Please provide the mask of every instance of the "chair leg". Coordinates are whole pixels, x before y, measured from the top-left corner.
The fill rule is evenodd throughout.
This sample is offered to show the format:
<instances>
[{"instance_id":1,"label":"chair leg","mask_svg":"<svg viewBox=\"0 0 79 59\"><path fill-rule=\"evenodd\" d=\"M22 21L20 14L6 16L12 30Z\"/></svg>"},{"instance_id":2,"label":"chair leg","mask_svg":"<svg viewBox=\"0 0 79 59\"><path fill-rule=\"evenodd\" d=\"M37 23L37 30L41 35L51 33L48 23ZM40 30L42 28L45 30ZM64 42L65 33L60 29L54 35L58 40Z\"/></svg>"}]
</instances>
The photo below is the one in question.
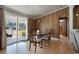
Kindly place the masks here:
<instances>
[{"instance_id":1,"label":"chair leg","mask_svg":"<svg viewBox=\"0 0 79 59\"><path fill-rule=\"evenodd\" d=\"M29 51L31 47L31 42L30 40Z\"/></svg>"},{"instance_id":2,"label":"chair leg","mask_svg":"<svg viewBox=\"0 0 79 59\"><path fill-rule=\"evenodd\" d=\"M52 43L52 41L50 40L51 45Z\"/></svg>"},{"instance_id":3,"label":"chair leg","mask_svg":"<svg viewBox=\"0 0 79 59\"><path fill-rule=\"evenodd\" d=\"M39 45L40 47L40 43L39 41Z\"/></svg>"},{"instance_id":4,"label":"chair leg","mask_svg":"<svg viewBox=\"0 0 79 59\"><path fill-rule=\"evenodd\" d=\"M42 46L43 42L42 40L40 43L40 48L44 48Z\"/></svg>"},{"instance_id":5,"label":"chair leg","mask_svg":"<svg viewBox=\"0 0 79 59\"><path fill-rule=\"evenodd\" d=\"M48 42L48 40L44 40L45 45L45 47Z\"/></svg>"},{"instance_id":6,"label":"chair leg","mask_svg":"<svg viewBox=\"0 0 79 59\"><path fill-rule=\"evenodd\" d=\"M48 40L48 45L50 48L50 40Z\"/></svg>"},{"instance_id":7,"label":"chair leg","mask_svg":"<svg viewBox=\"0 0 79 59\"><path fill-rule=\"evenodd\" d=\"M52 45L51 39L47 41L50 43L48 43L50 48L50 45Z\"/></svg>"},{"instance_id":8,"label":"chair leg","mask_svg":"<svg viewBox=\"0 0 79 59\"><path fill-rule=\"evenodd\" d=\"M37 43L35 43L35 52L36 54Z\"/></svg>"}]
</instances>

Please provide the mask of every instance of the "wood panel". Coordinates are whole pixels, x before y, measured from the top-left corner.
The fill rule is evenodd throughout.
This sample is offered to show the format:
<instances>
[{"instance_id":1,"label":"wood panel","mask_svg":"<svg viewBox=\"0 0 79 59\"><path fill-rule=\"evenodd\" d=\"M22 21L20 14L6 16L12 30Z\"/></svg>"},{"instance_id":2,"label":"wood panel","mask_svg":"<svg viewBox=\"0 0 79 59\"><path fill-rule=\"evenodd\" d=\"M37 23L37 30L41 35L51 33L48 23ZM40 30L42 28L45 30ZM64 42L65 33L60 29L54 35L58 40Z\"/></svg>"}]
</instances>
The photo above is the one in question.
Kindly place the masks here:
<instances>
[{"instance_id":1,"label":"wood panel","mask_svg":"<svg viewBox=\"0 0 79 59\"><path fill-rule=\"evenodd\" d=\"M32 34L32 32L35 28L36 30L36 24L34 19L30 18L28 18L28 34Z\"/></svg>"},{"instance_id":2,"label":"wood panel","mask_svg":"<svg viewBox=\"0 0 79 59\"><path fill-rule=\"evenodd\" d=\"M45 15L44 24L44 30L45 32L43 33L47 33L49 29L49 15L47 15L46 17Z\"/></svg>"},{"instance_id":3,"label":"wood panel","mask_svg":"<svg viewBox=\"0 0 79 59\"><path fill-rule=\"evenodd\" d=\"M45 30L43 29L45 29L44 25L45 27L44 17L41 18L41 22L40 25L41 23L41 28L40 29L42 34L44 34Z\"/></svg>"},{"instance_id":4,"label":"wood panel","mask_svg":"<svg viewBox=\"0 0 79 59\"><path fill-rule=\"evenodd\" d=\"M54 36L56 37L60 37L57 35L59 35L59 31L58 28L59 30L58 23L59 18L56 11L54 14L53 12L53 28L52 28L54 32Z\"/></svg>"},{"instance_id":5,"label":"wood panel","mask_svg":"<svg viewBox=\"0 0 79 59\"><path fill-rule=\"evenodd\" d=\"M52 29L53 27L53 15L51 14L49 14L49 29Z\"/></svg>"}]
</instances>

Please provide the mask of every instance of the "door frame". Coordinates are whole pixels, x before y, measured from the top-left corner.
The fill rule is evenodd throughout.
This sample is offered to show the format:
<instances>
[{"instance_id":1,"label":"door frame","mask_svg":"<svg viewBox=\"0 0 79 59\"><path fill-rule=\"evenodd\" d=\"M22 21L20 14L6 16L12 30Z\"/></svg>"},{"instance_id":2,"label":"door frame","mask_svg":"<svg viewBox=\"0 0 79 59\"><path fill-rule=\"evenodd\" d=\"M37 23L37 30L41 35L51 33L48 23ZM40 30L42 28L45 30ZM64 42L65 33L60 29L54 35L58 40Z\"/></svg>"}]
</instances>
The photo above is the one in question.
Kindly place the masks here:
<instances>
[{"instance_id":1,"label":"door frame","mask_svg":"<svg viewBox=\"0 0 79 59\"><path fill-rule=\"evenodd\" d=\"M68 35L69 31L69 22L67 17L59 17L58 23L59 25L59 38L60 36L60 20L66 20L66 37L70 36Z\"/></svg>"}]
</instances>

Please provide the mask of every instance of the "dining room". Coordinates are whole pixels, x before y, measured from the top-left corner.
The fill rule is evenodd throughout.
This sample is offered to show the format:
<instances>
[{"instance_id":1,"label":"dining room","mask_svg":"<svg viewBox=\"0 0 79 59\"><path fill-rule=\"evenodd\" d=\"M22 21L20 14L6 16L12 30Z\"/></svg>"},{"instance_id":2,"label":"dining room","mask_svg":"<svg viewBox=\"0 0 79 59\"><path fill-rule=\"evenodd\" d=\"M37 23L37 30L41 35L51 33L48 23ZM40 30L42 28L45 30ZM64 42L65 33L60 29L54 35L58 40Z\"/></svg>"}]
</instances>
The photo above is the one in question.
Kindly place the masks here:
<instances>
[{"instance_id":1,"label":"dining room","mask_svg":"<svg viewBox=\"0 0 79 59\"><path fill-rule=\"evenodd\" d=\"M69 6L67 5L14 5L16 6L12 5L4 5L2 10L4 11L7 10L9 12L13 13L14 15L18 15L26 17L21 19L21 20L24 19L27 19L27 21L24 21L24 23L27 23L27 32L24 32L27 34L27 38L26 41L15 42L16 43L7 46L6 44L7 40L6 39L4 41L2 38L2 43L3 47L1 47L2 49L0 52L0 53L13 54L29 54L27 53L33 54L31 53L35 54L33 53L40 54L60 54L65 53L63 54L68 53L75 53L73 46L70 41L69 38L69 34L68 36L69 32ZM22 21L21 22L19 19L19 16L15 16L17 17L16 20L18 19L18 20L16 23L17 23L15 27L16 27L16 32L14 33L17 33L17 35L14 36L18 36L18 35L19 31L18 33L19 26L18 28L19 25L19 20L20 21L20 23L22 23ZM5 31L5 28L4 28L3 33L5 34L3 35L5 39L5 37L6 37L5 33L7 32L4 32ZM20 26L22 29L26 27ZM6 14L2 14L3 16ZM18 37L17 38L16 40L18 40ZM4 26L5 27L5 23ZM14 20L13 21L14 23Z\"/></svg>"}]
</instances>

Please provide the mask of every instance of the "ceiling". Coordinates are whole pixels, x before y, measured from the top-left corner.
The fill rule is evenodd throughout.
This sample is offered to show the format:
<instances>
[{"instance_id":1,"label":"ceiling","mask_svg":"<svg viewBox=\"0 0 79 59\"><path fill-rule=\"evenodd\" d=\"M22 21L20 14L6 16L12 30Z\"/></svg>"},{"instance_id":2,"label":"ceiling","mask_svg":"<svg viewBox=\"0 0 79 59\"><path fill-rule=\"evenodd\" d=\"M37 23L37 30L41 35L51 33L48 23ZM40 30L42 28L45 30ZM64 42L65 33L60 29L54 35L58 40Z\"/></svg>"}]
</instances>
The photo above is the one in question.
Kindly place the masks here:
<instances>
[{"instance_id":1,"label":"ceiling","mask_svg":"<svg viewBox=\"0 0 79 59\"><path fill-rule=\"evenodd\" d=\"M31 16L35 18L36 18L49 13L50 12L52 12L57 11L55 10L68 6L66 5L5 5L5 7L11 10L17 11L18 12L27 16Z\"/></svg>"}]
</instances>

